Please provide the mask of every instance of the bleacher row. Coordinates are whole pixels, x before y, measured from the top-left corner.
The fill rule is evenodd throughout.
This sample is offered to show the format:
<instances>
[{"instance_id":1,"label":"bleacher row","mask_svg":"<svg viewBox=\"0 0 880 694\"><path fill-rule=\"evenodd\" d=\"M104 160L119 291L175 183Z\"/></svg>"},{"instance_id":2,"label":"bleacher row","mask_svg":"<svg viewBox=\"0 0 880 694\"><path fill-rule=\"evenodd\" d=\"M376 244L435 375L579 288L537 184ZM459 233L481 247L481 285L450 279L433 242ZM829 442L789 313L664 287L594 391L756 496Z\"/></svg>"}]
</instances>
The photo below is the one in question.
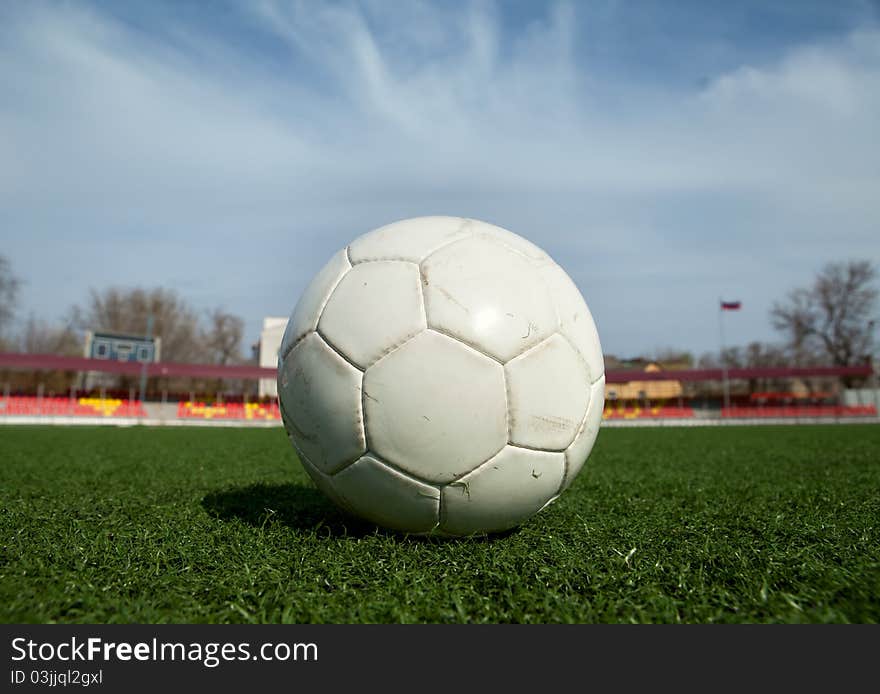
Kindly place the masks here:
<instances>
[{"instance_id":1,"label":"bleacher row","mask_svg":"<svg viewBox=\"0 0 880 694\"><path fill-rule=\"evenodd\" d=\"M10 396L0 398L0 416L48 416L126 418L142 418L148 415L141 401L116 398L83 397L79 398L58 397ZM721 417L726 419L831 418L877 416L877 406L798 405L794 406L738 406L721 409ZM180 420L281 420L277 402L266 403L250 402L213 403L182 401L177 404L176 416ZM686 419L696 417L695 410L688 406L642 406L618 403L606 403L602 418L608 420L629 419Z\"/></svg>"},{"instance_id":2,"label":"bleacher row","mask_svg":"<svg viewBox=\"0 0 880 694\"><path fill-rule=\"evenodd\" d=\"M691 418L695 416L694 410L690 407L656 406L641 407L636 405L610 404L606 403L603 414L603 419L674 419Z\"/></svg>"},{"instance_id":3,"label":"bleacher row","mask_svg":"<svg viewBox=\"0 0 880 694\"><path fill-rule=\"evenodd\" d=\"M722 409L721 414L723 418L829 418L871 416L877 416L877 406L803 405L799 406L731 407Z\"/></svg>"},{"instance_id":4,"label":"bleacher row","mask_svg":"<svg viewBox=\"0 0 880 694\"><path fill-rule=\"evenodd\" d=\"M280 411L277 403L264 404L260 403L243 403L209 404L197 402L179 402L177 410L177 417L181 419L230 420L280 420Z\"/></svg>"},{"instance_id":5,"label":"bleacher row","mask_svg":"<svg viewBox=\"0 0 880 694\"><path fill-rule=\"evenodd\" d=\"M115 398L83 397L78 398L62 397L10 396L0 398L0 416L37 416L127 418L143 418L149 416L141 401ZM179 402L177 408L178 419L269 420L280 420L280 414L277 403L243 403L209 404L201 402Z\"/></svg>"},{"instance_id":6,"label":"bleacher row","mask_svg":"<svg viewBox=\"0 0 880 694\"><path fill-rule=\"evenodd\" d=\"M722 408L720 412L722 418L727 419L830 418L877 416L877 406L798 405L796 406L741 406ZM642 407L635 405L611 404L606 403L602 418L607 420L624 419L684 419L696 417L695 410L691 407L652 406Z\"/></svg>"},{"instance_id":7,"label":"bleacher row","mask_svg":"<svg viewBox=\"0 0 880 694\"><path fill-rule=\"evenodd\" d=\"M124 400L116 398L103 398L84 397L78 398L58 397L11 396L0 399L0 415L21 416L115 417L120 418L145 417L147 414L141 402L136 400Z\"/></svg>"}]
</instances>

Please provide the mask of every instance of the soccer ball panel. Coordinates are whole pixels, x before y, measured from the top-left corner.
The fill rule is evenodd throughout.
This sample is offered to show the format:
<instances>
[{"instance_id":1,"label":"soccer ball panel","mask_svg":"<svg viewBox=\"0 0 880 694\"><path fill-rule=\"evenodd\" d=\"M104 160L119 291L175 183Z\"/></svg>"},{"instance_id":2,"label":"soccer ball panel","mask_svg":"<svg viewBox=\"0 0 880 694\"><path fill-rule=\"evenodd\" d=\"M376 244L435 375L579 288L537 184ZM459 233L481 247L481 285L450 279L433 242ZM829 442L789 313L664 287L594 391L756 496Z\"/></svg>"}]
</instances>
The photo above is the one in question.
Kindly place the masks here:
<instances>
[{"instance_id":1,"label":"soccer ball panel","mask_svg":"<svg viewBox=\"0 0 880 694\"><path fill-rule=\"evenodd\" d=\"M506 530L519 524L544 507L557 493L562 482L564 471L564 455L560 452L537 451L507 446L494 457L466 476L441 488L441 531L455 535L466 535L478 532L494 532Z\"/></svg>"},{"instance_id":2,"label":"soccer ball panel","mask_svg":"<svg viewBox=\"0 0 880 694\"><path fill-rule=\"evenodd\" d=\"M445 483L468 472L500 450L507 442L507 411L503 370L500 364L449 337L427 329L370 367L364 376L364 407L369 449L396 466L427 482Z\"/></svg>"},{"instance_id":3,"label":"soccer ball panel","mask_svg":"<svg viewBox=\"0 0 880 694\"><path fill-rule=\"evenodd\" d=\"M382 526L412 533L426 533L431 531L439 521L440 490L411 478L385 465L372 456L367 455L330 478L334 489L358 515Z\"/></svg>"},{"instance_id":4,"label":"soccer ball panel","mask_svg":"<svg viewBox=\"0 0 880 694\"><path fill-rule=\"evenodd\" d=\"M353 515L359 515L349 505L346 501L336 490L333 483L333 479L316 468L308 459L298 446L294 437L289 436L291 442L303 467L318 489L322 492L335 504L343 510Z\"/></svg>"},{"instance_id":5,"label":"soccer ball panel","mask_svg":"<svg viewBox=\"0 0 880 694\"><path fill-rule=\"evenodd\" d=\"M469 235L470 220L458 217L436 216L402 220L374 230L356 239L350 246L350 259L355 263L371 260L390 259L405 260L419 263L433 251L459 238L463 238Z\"/></svg>"},{"instance_id":6,"label":"soccer ball panel","mask_svg":"<svg viewBox=\"0 0 880 694\"><path fill-rule=\"evenodd\" d=\"M501 227L477 220L472 220L471 229L474 235L481 238L489 238L496 240L526 256L539 264L546 262L552 262L549 256L537 246L521 236Z\"/></svg>"},{"instance_id":7,"label":"soccer ball panel","mask_svg":"<svg viewBox=\"0 0 880 694\"><path fill-rule=\"evenodd\" d=\"M583 466L593 447L600 427L604 405L604 398L605 378L603 374L590 388L590 401L584 422L573 442L566 450L566 474L562 487L562 491L568 488Z\"/></svg>"},{"instance_id":8,"label":"soccer ball panel","mask_svg":"<svg viewBox=\"0 0 880 694\"><path fill-rule=\"evenodd\" d=\"M590 370L590 381L594 382L600 375L604 374L604 359L598 333L591 313L581 293L568 274L556 264L541 267L540 271L549 289L557 310L560 332L567 337L583 356Z\"/></svg>"},{"instance_id":9,"label":"soccer ball panel","mask_svg":"<svg viewBox=\"0 0 880 694\"><path fill-rule=\"evenodd\" d=\"M590 395L590 377L585 362L564 337L558 333L504 365L509 399L510 443L533 448L562 451L571 444L584 418Z\"/></svg>"},{"instance_id":10,"label":"soccer ball panel","mask_svg":"<svg viewBox=\"0 0 880 694\"><path fill-rule=\"evenodd\" d=\"M346 249L342 249L333 256L308 285L293 311L284 333L278 355L283 358L295 343L304 337L307 333L316 329L321 311L328 298L345 273L351 268L347 255Z\"/></svg>"},{"instance_id":11,"label":"soccer ball panel","mask_svg":"<svg viewBox=\"0 0 880 694\"><path fill-rule=\"evenodd\" d=\"M557 318L548 290L532 263L523 256L491 239L473 238L456 242L430 255L422 264L424 293L428 325L471 344L504 362L543 340L556 330Z\"/></svg>"},{"instance_id":12,"label":"soccer ball panel","mask_svg":"<svg viewBox=\"0 0 880 694\"><path fill-rule=\"evenodd\" d=\"M317 333L311 333L294 347L279 366L279 398L289 433L296 441L298 446L315 467L329 475L360 456L366 451L361 404L361 387L362 373L349 364L326 344Z\"/></svg>"},{"instance_id":13,"label":"soccer ball panel","mask_svg":"<svg viewBox=\"0 0 880 694\"><path fill-rule=\"evenodd\" d=\"M418 266L407 262L378 261L355 265L342 279L328 300L318 323L318 330L325 339L354 363L364 369L385 354L426 327L420 286L421 282Z\"/></svg>"}]
</instances>

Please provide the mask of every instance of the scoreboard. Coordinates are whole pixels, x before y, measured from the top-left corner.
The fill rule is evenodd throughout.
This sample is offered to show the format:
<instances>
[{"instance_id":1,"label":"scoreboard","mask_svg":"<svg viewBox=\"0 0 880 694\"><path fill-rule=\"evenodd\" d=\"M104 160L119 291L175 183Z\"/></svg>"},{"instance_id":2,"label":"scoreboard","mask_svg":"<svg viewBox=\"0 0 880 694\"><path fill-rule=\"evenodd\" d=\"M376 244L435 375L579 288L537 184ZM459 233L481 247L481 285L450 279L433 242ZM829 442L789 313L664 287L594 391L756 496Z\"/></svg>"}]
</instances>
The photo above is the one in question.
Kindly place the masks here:
<instances>
[{"instance_id":1,"label":"scoreboard","mask_svg":"<svg viewBox=\"0 0 880 694\"><path fill-rule=\"evenodd\" d=\"M152 363L160 361L161 343L161 338L110 332L88 332L86 335L84 356L95 359L142 363Z\"/></svg>"}]
</instances>

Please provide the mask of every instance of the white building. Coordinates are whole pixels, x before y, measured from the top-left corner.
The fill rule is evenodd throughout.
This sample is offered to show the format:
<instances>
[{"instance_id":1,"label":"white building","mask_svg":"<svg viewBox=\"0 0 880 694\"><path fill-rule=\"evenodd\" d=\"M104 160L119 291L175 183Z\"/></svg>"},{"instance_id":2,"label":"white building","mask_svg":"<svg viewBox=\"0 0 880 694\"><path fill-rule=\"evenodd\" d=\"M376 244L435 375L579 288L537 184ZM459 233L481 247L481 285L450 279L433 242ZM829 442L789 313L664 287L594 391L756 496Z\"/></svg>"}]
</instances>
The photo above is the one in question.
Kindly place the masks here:
<instances>
[{"instance_id":1,"label":"white building","mask_svg":"<svg viewBox=\"0 0 880 694\"><path fill-rule=\"evenodd\" d=\"M259 366L266 368L277 368L278 360L278 354L285 329L289 319L285 317L264 317L262 330L260 335L259 350ZM277 397L277 383L275 378L260 379L258 392L260 397Z\"/></svg>"}]
</instances>

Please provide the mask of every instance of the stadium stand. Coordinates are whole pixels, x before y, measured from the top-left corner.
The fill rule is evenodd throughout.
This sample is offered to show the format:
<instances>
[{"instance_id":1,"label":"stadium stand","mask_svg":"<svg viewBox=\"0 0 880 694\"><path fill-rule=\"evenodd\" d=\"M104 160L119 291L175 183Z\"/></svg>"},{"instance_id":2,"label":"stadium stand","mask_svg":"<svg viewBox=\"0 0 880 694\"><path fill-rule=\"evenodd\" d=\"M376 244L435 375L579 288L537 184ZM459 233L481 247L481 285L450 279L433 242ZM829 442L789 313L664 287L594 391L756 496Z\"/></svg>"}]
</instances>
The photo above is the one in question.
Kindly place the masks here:
<instances>
[{"instance_id":1,"label":"stadium stand","mask_svg":"<svg viewBox=\"0 0 880 694\"><path fill-rule=\"evenodd\" d=\"M222 404L208 404L201 402L182 401L178 403L177 417L181 419L200 419L211 420L215 419L230 420L280 420L280 411L276 402L268 403L260 403L256 402L250 403L234 402Z\"/></svg>"},{"instance_id":2,"label":"stadium stand","mask_svg":"<svg viewBox=\"0 0 880 694\"><path fill-rule=\"evenodd\" d=\"M764 405L815 404L822 404L834 399L834 394L829 392L820 392L804 393L788 392L771 391L767 392L757 392L751 393L748 397L749 402Z\"/></svg>"},{"instance_id":3,"label":"stadium stand","mask_svg":"<svg viewBox=\"0 0 880 694\"><path fill-rule=\"evenodd\" d=\"M643 407L634 404L610 403L606 403L603 413L603 419L681 419L695 417L693 407L683 406L670 406L658 405Z\"/></svg>"},{"instance_id":4,"label":"stadium stand","mask_svg":"<svg viewBox=\"0 0 880 694\"><path fill-rule=\"evenodd\" d=\"M62 424L106 422L127 425L137 420L145 424L200 424L215 420L218 425L280 426L281 418L276 398L268 395L253 401L253 391L243 389L243 383L275 378L277 369L247 365L190 364L165 362L143 364L62 355L0 352L0 368L7 370L5 383L0 383L0 422L11 423L36 417L43 424L49 418ZM819 421L877 421L880 395L872 365L843 367L784 367L737 369L662 369L652 362L606 370L606 394L603 418L610 425L662 425L664 421L685 425L709 424L725 420L731 424L757 423L762 420L785 419L807 423ZM112 384L84 391L71 380L75 375L91 372L161 380L172 387L147 393L143 403L134 397L134 389L113 389ZM739 384L739 392L731 393L727 408L723 408L719 385L724 378ZM779 391L744 392L749 381L779 384ZM39 374L66 375L67 386L46 385ZM821 379L823 393L796 387L806 378ZM861 379L859 389L843 388L843 378ZM30 377L18 379L19 372L30 372ZM69 387L71 394L55 395ZM214 393L204 390L217 384ZM711 389L699 384L715 384ZM192 389L183 392L188 383Z\"/></svg>"},{"instance_id":5,"label":"stadium stand","mask_svg":"<svg viewBox=\"0 0 880 694\"><path fill-rule=\"evenodd\" d=\"M82 397L74 399L68 397L11 396L0 399L0 415L19 416L74 416L130 418L145 417L146 412L140 400L132 401L115 398Z\"/></svg>"},{"instance_id":6,"label":"stadium stand","mask_svg":"<svg viewBox=\"0 0 880 694\"><path fill-rule=\"evenodd\" d=\"M773 418L815 418L826 417L831 418L877 416L877 409L874 405L866 406L807 405L797 405L793 406L739 406L721 409L721 418L732 419L741 418L750 419Z\"/></svg>"}]
</instances>

